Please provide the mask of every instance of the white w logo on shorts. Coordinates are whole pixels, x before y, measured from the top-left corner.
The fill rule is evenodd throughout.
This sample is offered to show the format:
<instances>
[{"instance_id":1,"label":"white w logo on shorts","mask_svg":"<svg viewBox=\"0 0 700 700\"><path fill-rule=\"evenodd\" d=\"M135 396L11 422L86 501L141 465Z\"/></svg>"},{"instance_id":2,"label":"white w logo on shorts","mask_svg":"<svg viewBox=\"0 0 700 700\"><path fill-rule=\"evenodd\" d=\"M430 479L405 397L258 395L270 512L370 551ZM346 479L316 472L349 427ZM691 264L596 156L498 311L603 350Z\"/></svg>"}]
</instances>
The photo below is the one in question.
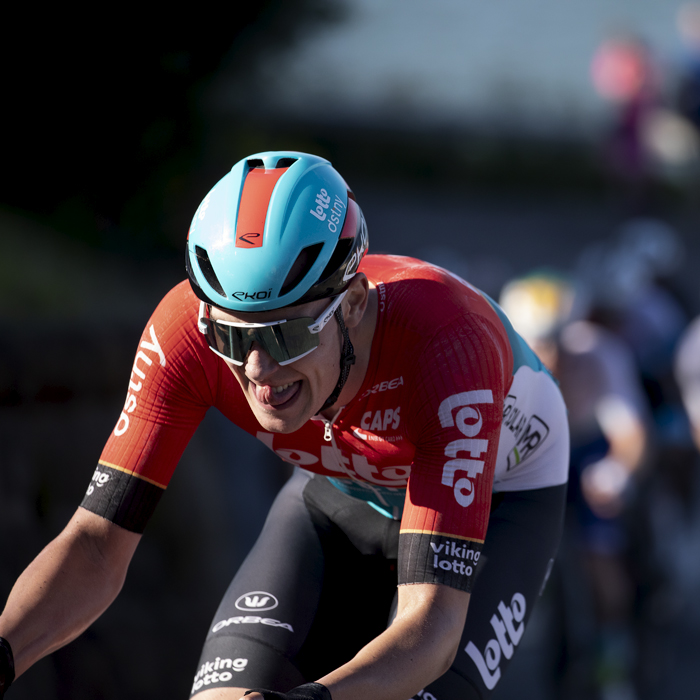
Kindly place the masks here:
<instances>
[{"instance_id":1,"label":"white w logo on shorts","mask_svg":"<svg viewBox=\"0 0 700 700\"><path fill-rule=\"evenodd\" d=\"M261 598L257 595L252 597L248 596L245 597L245 606L252 608L260 608L266 605L270 599L268 595Z\"/></svg>"},{"instance_id":2,"label":"white w logo on shorts","mask_svg":"<svg viewBox=\"0 0 700 700\"><path fill-rule=\"evenodd\" d=\"M277 607L279 603L273 594L263 591L253 591L242 595L235 601L235 607L244 611L257 611L270 610Z\"/></svg>"}]
</instances>

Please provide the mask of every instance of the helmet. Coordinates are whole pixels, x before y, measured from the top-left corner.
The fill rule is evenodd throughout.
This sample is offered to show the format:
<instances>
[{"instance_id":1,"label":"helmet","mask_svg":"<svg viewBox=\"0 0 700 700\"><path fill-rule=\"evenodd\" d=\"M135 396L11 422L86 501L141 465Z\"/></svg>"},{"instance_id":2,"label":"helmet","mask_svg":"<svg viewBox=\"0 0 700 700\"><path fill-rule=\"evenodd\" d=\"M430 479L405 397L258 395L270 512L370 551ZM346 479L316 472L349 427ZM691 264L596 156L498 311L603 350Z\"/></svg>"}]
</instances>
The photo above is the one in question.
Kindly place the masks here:
<instances>
[{"instance_id":1,"label":"helmet","mask_svg":"<svg viewBox=\"0 0 700 700\"><path fill-rule=\"evenodd\" d=\"M328 161L320 157L293 151L276 151L254 154L236 163L228 174L219 181L203 200L194 216L188 235L186 267L194 293L204 302L226 310L244 312L260 312L304 303L339 294L347 287L368 247L368 235L363 215L346 183Z\"/></svg>"},{"instance_id":2,"label":"helmet","mask_svg":"<svg viewBox=\"0 0 700 700\"><path fill-rule=\"evenodd\" d=\"M553 270L543 269L533 271L522 277L511 280L503 287L499 299L499 303L518 333L528 342L536 342L554 338L567 322L579 319L585 311L585 293L581 286L566 275Z\"/></svg>"}]
</instances>

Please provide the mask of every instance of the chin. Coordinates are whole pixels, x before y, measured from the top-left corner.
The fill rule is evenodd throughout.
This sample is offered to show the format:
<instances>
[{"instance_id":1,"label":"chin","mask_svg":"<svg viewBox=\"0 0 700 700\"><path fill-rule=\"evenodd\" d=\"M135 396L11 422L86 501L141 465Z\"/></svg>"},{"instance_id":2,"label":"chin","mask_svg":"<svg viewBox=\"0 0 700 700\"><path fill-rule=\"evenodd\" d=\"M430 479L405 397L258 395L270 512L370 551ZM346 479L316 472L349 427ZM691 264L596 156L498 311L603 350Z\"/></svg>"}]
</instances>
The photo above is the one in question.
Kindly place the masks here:
<instances>
[{"instance_id":1,"label":"chin","mask_svg":"<svg viewBox=\"0 0 700 700\"><path fill-rule=\"evenodd\" d=\"M263 429L269 432L283 434L287 434L292 433L301 428L310 418L305 418L298 415L286 417L271 415L263 411L254 411L254 415Z\"/></svg>"}]
</instances>

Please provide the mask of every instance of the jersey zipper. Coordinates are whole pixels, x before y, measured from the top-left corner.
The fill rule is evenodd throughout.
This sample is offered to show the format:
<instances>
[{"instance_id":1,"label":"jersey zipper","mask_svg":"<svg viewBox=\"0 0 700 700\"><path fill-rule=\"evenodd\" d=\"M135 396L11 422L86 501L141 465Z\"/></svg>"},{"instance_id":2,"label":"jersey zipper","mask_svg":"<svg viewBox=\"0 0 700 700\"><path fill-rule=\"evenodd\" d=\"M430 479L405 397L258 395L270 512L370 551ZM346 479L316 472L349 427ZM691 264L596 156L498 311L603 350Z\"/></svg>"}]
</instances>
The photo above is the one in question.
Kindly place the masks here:
<instances>
[{"instance_id":1,"label":"jersey zipper","mask_svg":"<svg viewBox=\"0 0 700 700\"><path fill-rule=\"evenodd\" d=\"M380 491L370 482L358 479L356 475L350 471L343 461L341 453L335 441L333 431L333 425L344 408L343 405L330 420L325 418L319 414L311 419L314 420L321 420L324 424L324 441L330 442L338 464L352 481L372 491L382 505L388 508L390 506Z\"/></svg>"},{"instance_id":2,"label":"jersey zipper","mask_svg":"<svg viewBox=\"0 0 700 700\"><path fill-rule=\"evenodd\" d=\"M329 442L335 447L333 439L333 435L332 430L333 424L337 419L340 414L344 408L344 406L341 406L334 416L330 420L323 417L322 415L318 414L311 419L314 420L319 420L323 422L324 426L324 441Z\"/></svg>"}]
</instances>

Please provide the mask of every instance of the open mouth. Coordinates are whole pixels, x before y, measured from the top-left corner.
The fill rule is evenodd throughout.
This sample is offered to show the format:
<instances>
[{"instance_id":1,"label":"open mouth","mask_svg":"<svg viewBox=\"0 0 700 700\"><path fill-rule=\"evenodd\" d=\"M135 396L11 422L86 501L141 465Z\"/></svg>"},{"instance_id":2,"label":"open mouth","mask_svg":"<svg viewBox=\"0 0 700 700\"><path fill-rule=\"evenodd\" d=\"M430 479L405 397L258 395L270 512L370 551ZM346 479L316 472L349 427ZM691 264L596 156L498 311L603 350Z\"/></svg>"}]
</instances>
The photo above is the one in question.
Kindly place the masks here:
<instances>
[{"instance_id":1,"label":"open mouth","mask_svg":"<svg viewBox=\"0 0 700 700\"><path fill-rule=\"evenodd\" d=\"M299 392L301 387L301 381L296 381L287 384L275 387L269 386L260 386L251 384L254 395L257 401L266 408L271 408L278 409L285 408L295 399Z\"/></svg>"}]
</instances>

